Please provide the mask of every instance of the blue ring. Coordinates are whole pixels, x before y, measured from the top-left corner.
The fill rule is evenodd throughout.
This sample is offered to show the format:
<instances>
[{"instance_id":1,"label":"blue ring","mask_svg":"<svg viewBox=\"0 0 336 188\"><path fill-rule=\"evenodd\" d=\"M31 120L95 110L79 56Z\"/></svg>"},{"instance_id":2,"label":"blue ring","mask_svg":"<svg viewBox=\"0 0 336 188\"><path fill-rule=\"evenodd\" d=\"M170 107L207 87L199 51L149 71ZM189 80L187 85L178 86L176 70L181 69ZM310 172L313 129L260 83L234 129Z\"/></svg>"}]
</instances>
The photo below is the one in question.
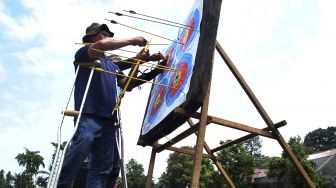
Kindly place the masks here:
<instances>
[{"instance_id":1,"label":"blue ring","mask_svg":"<svg viewBox=\"0 0 336 188\"><path fill-rule=\"evenodd\" d=\"M177 64L176 66L176 70L182 62L185 62L188 66L187 74L184 81L180 87L176 92L174 96L171 97L169 93L170 90L166 92L166 97L165 95L167 106L171 106L180 95L182 92L182 91L187 83L189 79L189 77L191 73L192 63L193 57L190 53L186 53L186 55L185 53ZM172 83L174 80L176 73L176 72L170 76L169 85L172 85Z\"/></svg>"}]
</instances>

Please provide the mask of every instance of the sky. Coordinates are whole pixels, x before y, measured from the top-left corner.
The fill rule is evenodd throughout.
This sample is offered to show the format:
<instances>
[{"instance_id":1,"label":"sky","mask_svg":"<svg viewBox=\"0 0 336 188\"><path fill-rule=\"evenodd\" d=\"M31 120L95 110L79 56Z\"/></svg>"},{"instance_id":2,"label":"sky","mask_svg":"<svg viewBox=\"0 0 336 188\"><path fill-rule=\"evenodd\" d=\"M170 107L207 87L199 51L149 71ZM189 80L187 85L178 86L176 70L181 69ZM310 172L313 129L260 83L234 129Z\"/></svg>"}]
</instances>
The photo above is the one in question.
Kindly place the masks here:
<instances>
[{"instance_id":1,"label":"sky","mask_svg":"<svg viewBox=\"0 0 336 188\"><path fill-rule=\"evenodd\" d=\"M174 0L167 1L147 0L142 1L120 0L60 0L56 1L42 0L0 0L0 151L0 169L13 172L21 172L22 168L18 166L15 156L26 148L32 151L39 151L45 159L46 168L49 166L54 148L50 143L57 140L57 128L60 124L61 114L67 103L74 76L73 59L74 53L81 46L75 43L80 42L87 26L94 22L106 23L117 37L123 38L139 36L143 36L148 39L153 38L153 43L168 43L145 33L109 23L104 19L110 19L173 39L177 34L178 29L171 27L124 17L117 17L108 12L121 12L129 10L178 22L183 22L194 0ZM333 52L336 42L336 0L263 0L247 1L239 0L233 1L223 0L221 10L217 39L240 72L274 123L286 120L288 125L279 129L286 142L291 137L298 136L302 138L312 130L336 125L336 73L335 56ZM237 122L258 128L263 128L267 126L219 55L215 53L214 66L212 78L209 111L210 115ZM122 121L125 144L125 161L134 158L143 165L146 175L151 152L151 148L136 145L138 139L150 89L150 83L145 85L126 94L121 104ZM212 124L207 126L205 139L211 148L218 147L220 140L235 139L247 133ZM264 137L262 151L264 155L279 156L282 150L278 142ZM164 151L156 155L154 174L156 179L165 171L167 158L170 152ZM72 119L67 117L63 125L63 139L67 140L71 134L73 126ZM174 146L196 145L196 136L191 136ZM166 142L188 126L183 125L175 131L160 140L160 144ZM150 52L165 51L165 46L150 47ZM135 56L133 54L114 51L125 56ZM140 48L133 47L125 49L138 50ZM69 108L74 105L70 101Z\"/></svg>"}]
</instances>

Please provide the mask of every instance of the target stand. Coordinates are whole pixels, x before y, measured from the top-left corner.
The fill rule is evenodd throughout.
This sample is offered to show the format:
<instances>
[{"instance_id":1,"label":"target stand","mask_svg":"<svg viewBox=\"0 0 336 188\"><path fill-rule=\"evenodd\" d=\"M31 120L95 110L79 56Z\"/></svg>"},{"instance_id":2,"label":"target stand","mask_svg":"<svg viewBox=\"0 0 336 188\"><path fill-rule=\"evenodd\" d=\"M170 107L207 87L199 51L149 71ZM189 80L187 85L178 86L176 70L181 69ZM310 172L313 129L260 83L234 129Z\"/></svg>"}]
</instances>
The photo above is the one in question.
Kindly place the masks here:
<instances>
[{"instance_id":1,"label":"target stand","mask_svg":"<svg viewBox=\"0 0 336 188\"><path fill-rule=\"evenodd\" d=\"M191 126L189 128L167 142L163 144L160 144L156 141L151 145L152 149L150 161L148 169L146 188L150 188L152 185L152 178L156 154L162 151L167 150L192 155L194 159L192 176L190 184L192 188L198 188L201 168L201 162L203 157L206 157L212 160L231 188L235 188L236 186L227 173L214 153L216 152L233 145L244 141L259 135L277 140L283 150L287 153L291 160L304 178L307 184L311 188L316 188L315 184L308 175L303 167L295 155L278 130L278 128L286 125L287 124L285 120L274 124L273 122L244 79L219 43L216 40L215 48L222 58L245 92L263 119L267 126L265 128L261 129L235 122L212 116L208 114L210 90L211 83L209 83L201 108L200 113L196 112L190 113L184 109L179 107L175 108L174 113L188 117L187 123ZM205 138L206 126L211 123L217 124L226 127L235 129L249 133L248 135L242 137L212 149L206 143ZM195 149L186 149L174 147L172 146L192 134L196 134L197 139ZM195 125L192 121L191 118L197 119L198 121ZM208 62L213 64L213 59ZM203 153L203 148L204 148L207 153Z\"/></svg>"}]
</instances>

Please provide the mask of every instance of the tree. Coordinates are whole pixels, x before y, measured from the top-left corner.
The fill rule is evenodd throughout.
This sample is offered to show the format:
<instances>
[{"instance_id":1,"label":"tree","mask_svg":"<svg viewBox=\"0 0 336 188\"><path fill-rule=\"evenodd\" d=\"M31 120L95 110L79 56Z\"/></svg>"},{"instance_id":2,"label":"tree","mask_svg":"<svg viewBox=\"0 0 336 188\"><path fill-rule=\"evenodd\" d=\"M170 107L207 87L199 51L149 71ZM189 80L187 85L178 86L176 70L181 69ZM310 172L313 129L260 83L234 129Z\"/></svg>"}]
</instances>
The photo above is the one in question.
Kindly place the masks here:
<instances>
[{"instance_id":1,"label":"tree","mask_svg":"<svg viewBox=\"0 0 336 188\"><path fill-rule=\"evenodd\" d=\"M12 188L14 183L14 179L15 180L13 175L12 175L10 171L8 173L7 171L6 178L6 183L5 181L6 188Z\"/></svg>"},{"instance_id":2,"label":"tree","mask_svg":"<svg viewBox=\"0 0 336 188\"><path fill-rule=\"evenodd\" d=\"M303 144L305 147L312 148L312 152L326 151L327 150L336 148L336 127L331 126L326 129L322 129L320 128L308 133L305 137L304 140Z\"/></svg>"},{"instance_id":3,"label":"tree","mask_svg":"<svg viewBox=\"0 0 336 188\"><path fill-rule=\"evenodd\" d=\"M2 168L0 171L0 188L12 188L14 177L12 176L10 171L8 172L7 173L5 177L5 172Z\"/></svg>"},{"instance_id":4,"label":"tree","mask_svg":"<svg viewBox=\"0 0 336 188\"><path fill-rule=\"evenodd\" d=\"M19 178L20 184L20 186L22 182L26 182L28 187L30 184L34 185L33 180L33 176L36 176L39 172L39 170L40 166L45 167L44 162L43 163L44 158L38 154L41 152L37 151L30 151L29 149L25 148L25 153L20 153L14 158L18 161L19 165L24 167L25 168L23 172L21 174L17 174L16 177L16 182Z\"/></svg>"},{"instance_id":5,"label":"tree","mask_svg":"<svg viewBox=\"0 0 336 188\"><path fill-rule=\"evenodd\" d=\"M259 136L255 136L257 137L254 137L243 142L243 144L247 152L249 152L252 156L256 157L255 156L259 157L261 156L261 152L262 142Z\"/></svg>"},{"instance_id":6,"label":"tree","mask_svg":"<svg viewBox=\"0 0 336 188\"><path fill-rule=\"evenodd\" d=\"M253 186L251 184L252 178L256 165L252 155L251 154L246 148L243 143L239 143L234 145L233 145L218 152L218 156L221 163L222 164L234 183L235 183L237 187L241 187L245 188ZM218 175L217 177L221 179L215 180L219 183L223 185L227 184L224 179L223 177ZM225 143L230 142L230 140L226 140L228 141L221 141L220 143L221 145Z\"/></svg>"},{"instance_id":7,"label":"tree","mask_svg":"<svg viewBox=\"0 0 336 188\"><path fill-rule=\"evenodd\" d=\"M263 162L262 162L264 157L261 153L262 141L260 138L260 136L256 136L243 142L243 144L246 150L254 159L256 163L256 167L259 168L263 168Z\"/></svg>"},{"instance_id":8,"label":"tree","mask_svg":"<svg viewBox=\"0 0 336 188\"><path fill-rule=\"evenodd\" d=\"M30 151L29 149L25 148L25 153L21 153L19 154L15 157L17 160L20 166L24 166L25 168L24 172L25 171L28 175L34 175L38 174L38 173L40 166L45 167L44 162L43 163L44 158L38 154L41 152L37 151Z\"/></svg>"},{"instance_id":9,"label":"tree","mask_svg":"<svg viewBox=\"0 0 336 188\"><path fill-rule=\"evenodd\" d=\"M0 171L0 187L5 187L6 185L5 172L2 168Z\"/></svg>"},{"instance_id":10,"label":"tree","mask_svg":"<svg viewBox=\"0 0 336 188\"><path fill-rule=\"evenodd\" d=\"M144 170L143 165L139 163L134 159L132 157L126 165L127 184L129 188L141 188L146 186L146 177L144 174Z\"/></svg>"},{"instance_id":11,"label":"tree","mask_svg":"<svg viewBox=\"0 0 336 188\"><path fill-rule=\"evenodd\" d=\"M167 161L167 167L165 172L160 176L159 181L157 187L165 187L184 188L189 185L191 179L193 167L193 157L186 154L175 152L170 154ZM210 160L203 157L201 165L200 187L213 187L214 183L213 179L215 172ZM181 148L188 149L194 149L193 147L185 146Z\"/></svg>"},{"instance_id":12,"label":"tree","mask_svg":"<svg viewBox=\"0 0 336 188\"><path fill-rule=\"evenodd\" d=\"M48 181L48 177L38 176L40 177L37 177L36 181L36 185L39 187L47 187Z\"/></svg>"},{"instance_id":13,"label":"tree","mask_svg":"<svg viewBox=\"0 0 336 188\"><path fill-rule=\"evenodd\" d=\"M304 179L301 174L297 169L290 159L286 152L282 152L282 157L274 157L270 158L268 162L268 166L269 172L267 173L268 177L276 179L281 182L284 187L288 187L290 186L296 188L301 188L308 187ZM288 144L291 148L293 152L299 160L310 177L311 177L312 181L316 183L317 187L322 188L327 188L330 184L329 180L317 172L314 165L311 161L307 159L308 155L305 153L305 149L303 145L299 136L290 138Z\"/></svg>"},{"instance_id":14,"label":"tree","mask_svg":"<svg viewBox=\"0 0 336 188\"><path fill-rule=\"evenodd\" d=\"M35 188L34 184L31 178L27 173L23 172L23 173L16 174L15 172L14 181L14 187L17 188Z\"/></svg>"}]
</instances>

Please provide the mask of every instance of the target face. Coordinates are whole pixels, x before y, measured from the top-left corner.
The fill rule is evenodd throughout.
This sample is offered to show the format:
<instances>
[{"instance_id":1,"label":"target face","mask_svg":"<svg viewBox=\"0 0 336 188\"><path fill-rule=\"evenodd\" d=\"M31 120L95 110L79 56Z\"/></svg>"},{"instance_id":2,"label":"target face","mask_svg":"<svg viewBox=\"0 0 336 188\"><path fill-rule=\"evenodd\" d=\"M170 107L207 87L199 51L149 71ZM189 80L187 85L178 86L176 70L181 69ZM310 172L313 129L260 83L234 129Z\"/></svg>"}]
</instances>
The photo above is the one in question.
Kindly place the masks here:
<instances>
[{"instance_id":1,"label":"target face","mask_svg":"<svg viewBox=\"0 0 336 188\"><path fill-rule=\"evenodd\" d=\"M200 25L203 2L202 0L197 0L191 10L190 13L184 23L186 27L179 30L178 35L178 40L171 43L165 51L165 57L167 60L167 68L153 81L162 84L166 84L166 86L153 86L147 107L147 110L143 121L142 134L144 135L166 118L174 109L184 103L186 100L190 85L194 63L198 45Z\"/></svg>"},{"instance_id":2,"label":"target face","mask_svg":"<svg viewBox=\"0 0 336 188\"><path fill-rule=\"evenodd\" d=\"M214 54L216 42L219 17L221 10L221 0L216 1L210 0L195 0L194 4L183 22L178 21L178 23L183 23L184 27L179 29L178 33L170 38L176 38L164 51L164 55L167 60L167 69L163 71L160 75L155 78L154 82L167 84L165 86L153 85L151 91L148 101L142 125L141 134L137 143L143 146L150 145L174 131L188 120L189 116L180 115L175 109L182 108L192 114L198 110L204 102L204 99L208 92L209 85L211 81Z\"/></svg>"},{"instance_id":3,"label":"target face","mask_svg":"<svg viewBox=\"0 0 336 188\"><path fill-rule=\"evenodd\" d=\"M183 52L189 46L191 42L194 38L198 32L198 26L200 22L200 15L198 10L197 9L193 11L193 12L188 18L186 24L186 28L184 28L179 36L179 40L180 44L179 47L179 51Z\"/></svg>"},{"instance_id":4,"label":"target face","mask_svg":"<svg viewBox=\"0 0 336 188\"><path fill-rule=\"evenodd\" d=\"M192 64L192 56L189 52L182 57L176 67L176 71L171 76L171 78L169 82L170 89L167 96L166 95L167 105L169 106L174 103L174 102L180 95L187 83L187 80L190 75L190 72Z\"/></svg>"},{"instance_id":5,"label":"target face","mask_svg":"<svg viewBox=\"0 0 336 188\"><path fill-rule=\"evenodd\" d=\"M174 53L175 49L172 47L168 49L165 57L167 60L167 65L165 66L170 67L171 67L172 64L174 59ZM167 68L162 74L167 74L168 70Z\"/></svg>"},{"instance_id":6,"label":"target face","mask_svg":"<svg viewBox=\"0 0 336 188\"><path fill-rule=\"evenodd\" d=\"M164 97L167 91L167 88L163 86L159 85L153 88L151 92L151 96L150 103L147 110L147 116L146 120L147 124L151 124L154 121L158 114L162 106L164 101ZM161 84L165 85L169 82L168 81L167 79L164 79Z\"/></svg>"},{"instance_id":7,"label":"target face","mask_svg":"<svg viewBox=\"0 0 336 188\"><path fill-rule=\"evenodd\" d=\"M152 106L150 114L152 115L156 115L158 110L162 104L164 98L165 88L166 87L160 86L155 98Z\"/></svg>"}]
</instances>

